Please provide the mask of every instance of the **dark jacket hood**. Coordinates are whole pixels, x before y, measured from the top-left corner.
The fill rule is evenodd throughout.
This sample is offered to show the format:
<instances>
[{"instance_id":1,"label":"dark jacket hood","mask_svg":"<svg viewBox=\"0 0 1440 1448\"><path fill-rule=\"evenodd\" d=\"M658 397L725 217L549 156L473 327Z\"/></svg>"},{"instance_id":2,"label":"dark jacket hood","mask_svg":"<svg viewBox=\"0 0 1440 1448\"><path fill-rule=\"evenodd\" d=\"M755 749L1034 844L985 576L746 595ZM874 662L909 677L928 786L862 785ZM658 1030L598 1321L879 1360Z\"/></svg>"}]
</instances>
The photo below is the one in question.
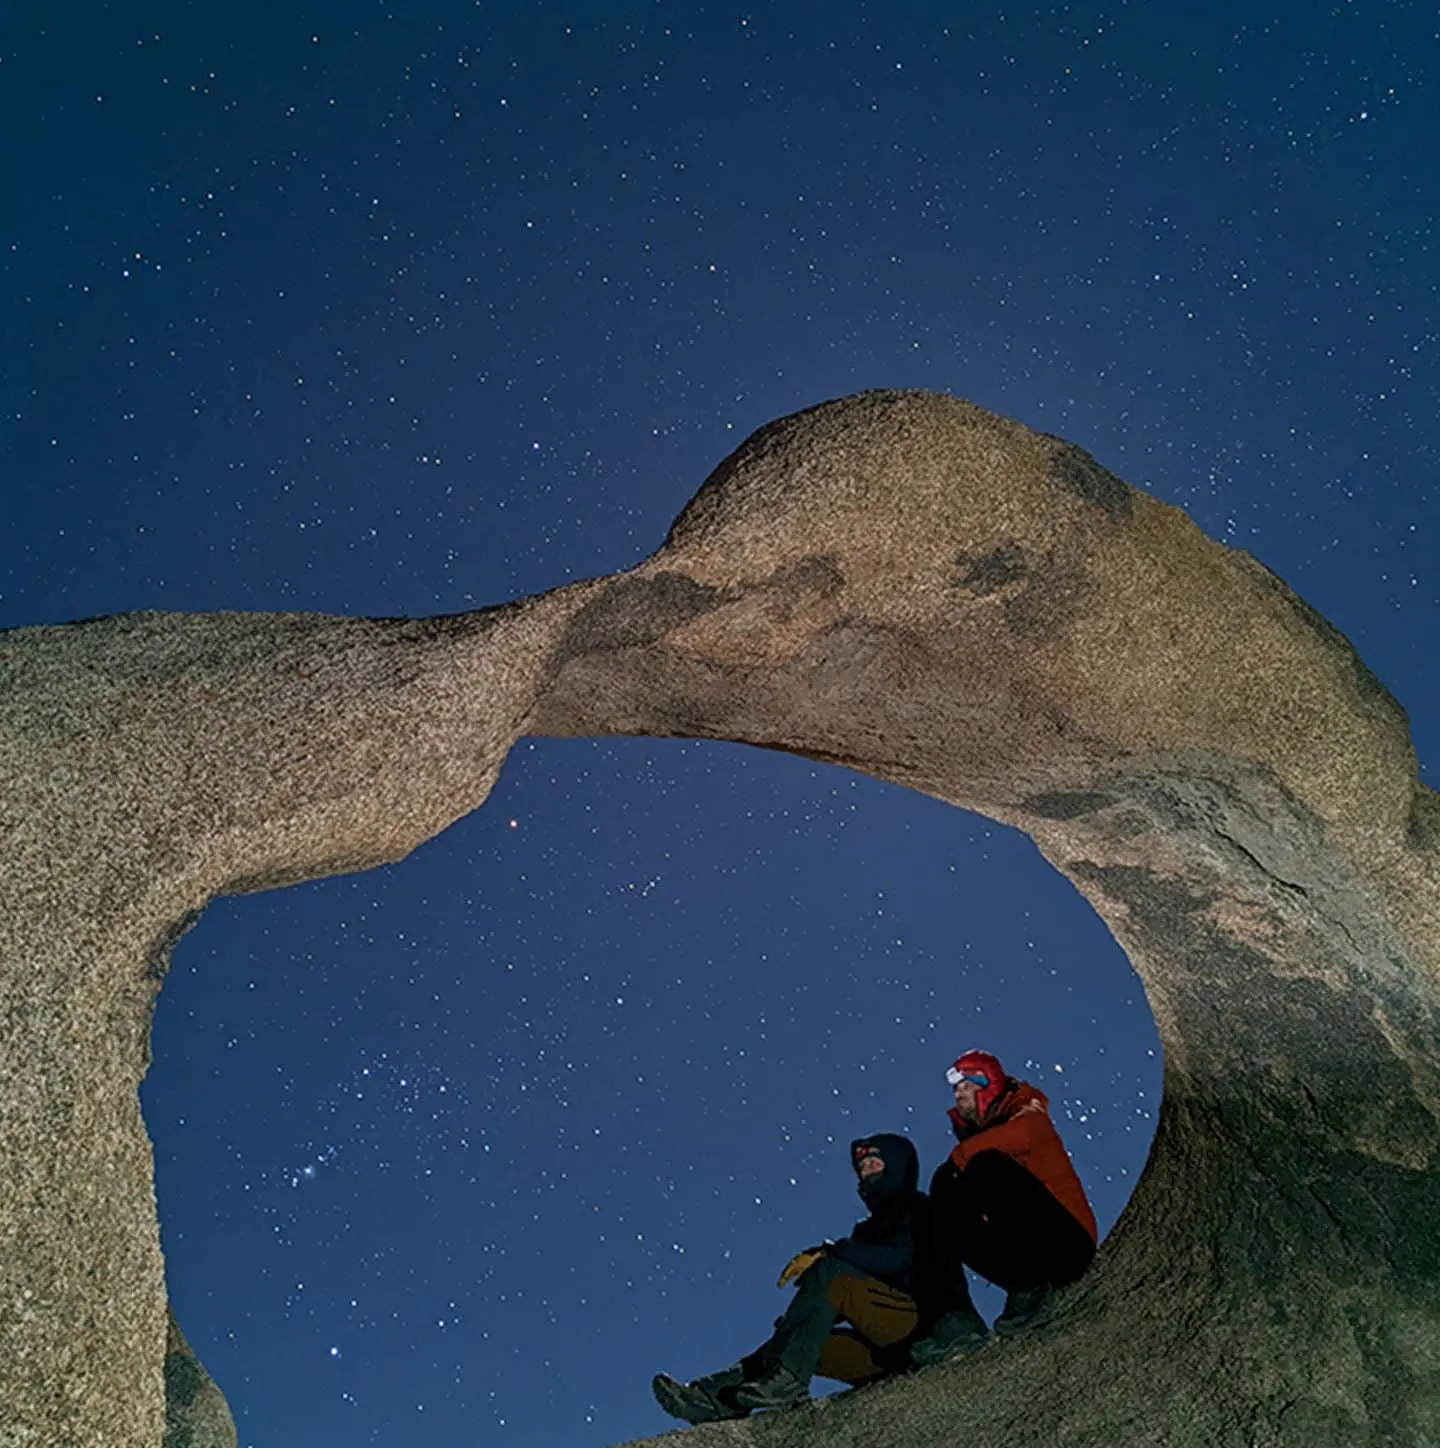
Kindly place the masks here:
<instances>
[{"instance_id":1,"label":"dark jacket hood","mask_svg":"<svg viewBox=\"0 0 1440 1448\"><path fill-rule=\"evenodd\" d=\"M858 1150L866 1146L873 1147L885 1164L885 1171L859 1182L859 1194L872 1211L892 1198L918 1191L919 1165L917 1151L906 1137L892 1133L882 1133L856 1139L850 1147L852 1165L858 1170Z\"/></svg>"}]
</instances>

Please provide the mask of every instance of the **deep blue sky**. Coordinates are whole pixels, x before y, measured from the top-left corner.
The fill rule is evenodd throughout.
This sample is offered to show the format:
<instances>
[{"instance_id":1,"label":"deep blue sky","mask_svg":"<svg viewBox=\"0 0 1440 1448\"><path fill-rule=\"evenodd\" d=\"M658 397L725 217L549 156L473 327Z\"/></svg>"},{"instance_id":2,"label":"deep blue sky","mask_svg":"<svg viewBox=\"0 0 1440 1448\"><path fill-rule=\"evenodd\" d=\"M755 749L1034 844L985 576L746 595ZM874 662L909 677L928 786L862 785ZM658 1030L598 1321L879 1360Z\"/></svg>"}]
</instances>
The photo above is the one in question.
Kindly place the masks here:
<instances>
[{"instance_id":1,"label":"deep blue sky","mask_svg":"<svg viewBox=\"0 0 1440 1448\"><path fill-rule=\"evenodd\" d=\"M0 627L135 609L305 609L385 615L464 610L628 566L649 552L711 467L758 424L824 398L876 385L944 388L1071 439L1274 568L1343 630L1410 711L1423 759L1440 755L1433 641L1440 632L1440 268L1434 248L1440 180L1440 38L1428 3L853 4L515 3L0 4ZM926 799L798 760L714 744L524 741L487 806L397 868L217 905L175 954L146 1089L172 1298L195 1347L230 1396L245 1446L601 1445L666 1427L647 1390L656 1369L690 1377L753 1347L783 1303L772 1279L792 1250L843 1230L858 1212L844 1144L860 1131L907 1129L929 1169L947 1147L943 1069L961 1048L984 1044L1045 1089L1107 1228L1127 1200L1153 1132L1160 1053L1139 982L1085 903L1019 837Z\"/></svg>"}]
</instances>

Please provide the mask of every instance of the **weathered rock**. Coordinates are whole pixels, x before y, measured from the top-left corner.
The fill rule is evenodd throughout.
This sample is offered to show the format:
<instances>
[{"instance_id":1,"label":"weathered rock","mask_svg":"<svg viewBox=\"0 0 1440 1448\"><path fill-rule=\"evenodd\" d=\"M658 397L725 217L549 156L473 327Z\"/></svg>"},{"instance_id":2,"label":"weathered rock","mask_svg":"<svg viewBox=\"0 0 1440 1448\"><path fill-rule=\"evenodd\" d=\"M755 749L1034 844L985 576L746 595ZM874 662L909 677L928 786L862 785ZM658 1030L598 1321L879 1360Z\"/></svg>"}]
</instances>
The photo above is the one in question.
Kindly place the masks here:
<instances>
[{"instance_id":1,"label":"weathered rock","mask_svg":"<svg viewBox=\"0 0 1440 1448\"><path fill-rule=\"evenodd\" d=\"M237 1432L229 1407L221 1391L195 1356L171 1312L167 1316L167 1343L164 1364L165 1400L165 1429L162 1448L237 1448Z\"/></svg>"},{"instance_id":2,"label":"weathered rock","mask_svg":"<svg viewBox=\"0 0 1440 1448\"><path fill-rule=\"evenodd\" d=\"M4 964L0 1062L0 1394L12 1421L0 1443L153 1448L164 1432L165 1305L146 1140L136 1105L154 996L170 945L210 898L396 859L483 800L518 736L627 733L732 739L837 762L1021 827L1096 906L1144 977L1166 1050L1166 1093L1150 1165L1098 1264L1048 1329L967 1362L776 1418L693 1430L690 1444L1121 1445L1389 1445L1440 1442L1440 1044L1435 1023L1440 922L1440 807L1419 782L1404 714L1332 629L1255 561L1206 539L1181 513L1129 488L1073 446L932 393L867 393L762 428L713 474L654 557L633 571L478 615L410 622L273 615L135 615L0 637L0 959Z\"/></svg>"}]
</instances>

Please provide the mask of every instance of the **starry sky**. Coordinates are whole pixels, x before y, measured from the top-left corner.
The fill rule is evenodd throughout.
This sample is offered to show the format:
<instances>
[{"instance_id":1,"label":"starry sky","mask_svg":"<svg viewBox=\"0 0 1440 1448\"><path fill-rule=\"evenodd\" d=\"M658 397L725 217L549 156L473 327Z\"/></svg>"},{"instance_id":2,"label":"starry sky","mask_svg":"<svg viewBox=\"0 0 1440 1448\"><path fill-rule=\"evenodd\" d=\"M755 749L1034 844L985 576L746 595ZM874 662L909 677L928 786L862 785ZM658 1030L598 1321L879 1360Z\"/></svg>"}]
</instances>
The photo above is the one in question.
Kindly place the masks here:
<instances>
[{"instance_id":1,"label":"starry sky","mask_svg":"<svg viewBox=\"0 0 1440 1448\"><path fill-rule=\"evenodd\" d=\"M0 627L140 609L294 609L393 616L475 608L632 565L652 550L707 472L755 426L822 399L878 385L946 389L1071 440L1272 567L1344 631L1409 711L1423 761L1440 756L1440 687L1426 661L1440 632L1440 256L1440 41L1432 5L1406 0L1043 4L509 0L262 0L42 6L0 3ZM486 806L396 867L215 905L175 952L145 1089L172 1299L187 1335L232 1402L243 1446L606 1445L670 1426L648 1393L655 1370L693 1377L753 1348L785 1301L772 1282L792 1251L845 1230L859 1212L845 1146L857 1133L906 1130L929 1171L949 1145L943 1069L962 1048L984 1045L1045 1091L1106 1229L1125 1205L1154 1133L1161 1054L1139 980L1086 903L1018 835L920 796L797 759L711 743L523 740Z\"/></svg>"}]
</instances>

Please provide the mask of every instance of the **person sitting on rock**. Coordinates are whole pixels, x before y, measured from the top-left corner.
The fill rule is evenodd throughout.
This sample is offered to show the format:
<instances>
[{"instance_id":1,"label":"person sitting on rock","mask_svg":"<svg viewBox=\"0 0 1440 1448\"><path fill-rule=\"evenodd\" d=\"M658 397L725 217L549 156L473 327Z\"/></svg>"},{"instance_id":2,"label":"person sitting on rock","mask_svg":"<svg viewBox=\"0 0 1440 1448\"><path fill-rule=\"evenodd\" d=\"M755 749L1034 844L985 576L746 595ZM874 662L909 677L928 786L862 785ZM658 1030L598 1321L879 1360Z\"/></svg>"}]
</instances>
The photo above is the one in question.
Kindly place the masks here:
<instances>
[{"instance_id":1,"label":"person sitting on rock","mask_svg":"<svg viewBox=\"0 0 1440 1448\"><path fill-rule=\"evenodd\" d=\"M1051 1307L1056 1289L1078 1281L1094 1258L1098 1237L1097 1224L1083 1187L1048 1112L1047 1096L1030 1084L1008 1077L994 1055L970 1050L958 1058L946 1074L955 1096L949 1114L958 1143L933 1175L929 1194L941 1280L935 1285L945 1307L929 1336L915 1340L910 1349L911 1362L923 1368L985 1342L991 1331L972 1303L965 1274L967 1266L1007 1292L1004 1310L994 1323L995 1334L1008 1337L1039 1323Z\"/></svg>"},{"instance_id":2,"label":"person sitting on rock","mask_svg":"<svg viewBox=\"0 0 1440 1448\"><path fill-rule=\"evenodd\" d=\"M904 1136L884 1133L853 1141L851 1155L861 1197L870 1212L845 1238L800 1252L784 1267L777 1285L796 1284L796 1295L766 1342L734 1366L684 1384L663 1373L652 1381L656 1399L667 1412L692 1424L743 1417L756 1408L779 1409L810 1400L809 1383L814 1374L857 1385L908 1367L908 1345L922 1330L929 1331L936 1316L915 1296L933 1276L922 1261L933 1238L927 1219L928 1203L918 1188L919 1165L915 1149Z\"/></svg>"}]
</instances>

